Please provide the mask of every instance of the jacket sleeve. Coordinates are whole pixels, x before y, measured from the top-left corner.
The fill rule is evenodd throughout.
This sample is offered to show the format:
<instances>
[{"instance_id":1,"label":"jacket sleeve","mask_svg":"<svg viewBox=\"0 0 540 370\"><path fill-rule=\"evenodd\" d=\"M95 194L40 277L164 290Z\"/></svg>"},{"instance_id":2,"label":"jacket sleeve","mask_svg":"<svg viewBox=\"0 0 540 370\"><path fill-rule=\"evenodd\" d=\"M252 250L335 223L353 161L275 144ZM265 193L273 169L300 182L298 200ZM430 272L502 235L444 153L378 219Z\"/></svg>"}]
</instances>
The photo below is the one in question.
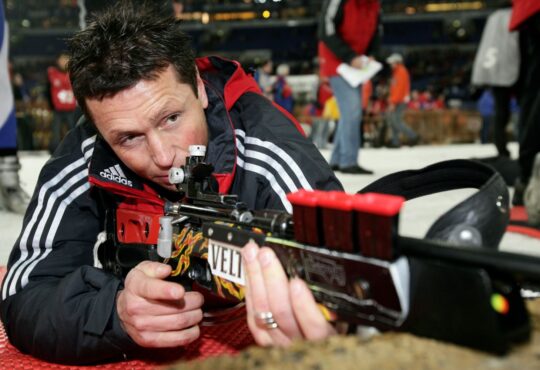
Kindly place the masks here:
<instances>
[{"instance_id":1,"label":"jacket sleeve","mask_svg":"<svg viewBox=\"0 0 540 370\"><path fill-rule=\"evenodd\" d=\"M338 32L339 27L343 17L343 9L345 4L348 0L331 1L327 0L323 5L320 17L318 29L319 38L338 58L347 63L349 63L357 54L341 37Z\"/></svg>"},{"instance_id":2,"label":"jacket sleeve","mask_svg":"<svg viewBox=\"0 0 540 370\"><path fill-rule=\"evenodd\" d=\"M87 179L88 165L80 149L85 149L87 156L92 139L81 141L71 135L71 140L65 140L63 146L41 171L36 189L24 219L21 233L10 255L7 274L2 285L1 317L11 343L23 352L47 361L70 364L84 364L124 358L138 348L122 329L116 312L115 297L122 284L121 280L110 274L93 267L93 246L102 225L96 203L92 197ZM67 147L66 143L77 141L77 146Z\"/></svg>"},{"instance_id":3,"label":"jacket sleeve","mask_svg":"<svg viewBox=\"0 0 540 370\"><path fill-rule=\"evenodd\" d=\"M291 205L286 198L286 194L300 189L343 190L342 186L317 148L301 133L292 117L286 114L267 99L256 93L246 93L237 102L230 115L240 125L235 129L236 143L238 156L237 163L237 172L233 189L247 205L256 209L261 209L265 208L292 211Z\"/></svg>"}]
</instances>

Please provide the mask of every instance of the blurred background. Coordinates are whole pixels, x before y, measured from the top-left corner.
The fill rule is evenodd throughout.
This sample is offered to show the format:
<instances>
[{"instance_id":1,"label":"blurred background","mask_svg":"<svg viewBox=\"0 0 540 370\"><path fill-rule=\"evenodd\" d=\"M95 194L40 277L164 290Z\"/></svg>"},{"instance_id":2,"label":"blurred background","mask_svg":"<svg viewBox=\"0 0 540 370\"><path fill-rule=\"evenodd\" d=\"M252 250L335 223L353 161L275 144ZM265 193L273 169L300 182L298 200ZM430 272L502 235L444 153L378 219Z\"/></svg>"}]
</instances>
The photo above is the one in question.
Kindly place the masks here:
<instances>
[{"instance_id":1,"label":"blurred background","mask_svg":"<svg viewBox=\"0 0 540 370\"><path fill-rule=\"evenodd\" d=\"M464 1L437 0L421 1L384 0L382 17L383 33L378 57L382 62L390 53L399 52L403 57L411 75L412 101L405 115L405 121L421 135L423 144L478 141L482 119L476 108L479 93L470 84L471 71L477 47L487 18L502 2L498 0ZM273 60L272 76L280 65L288 65L287 83L291 87L294 104L291 110L310 132L312 104L317 100L317 22L323 0L155 0L150 2L181 19L198 55L216 54L238 60L249 70L259 67L264 61ZM66 48L66 40L75 32L85 25L92 12L111 2L102 0L3 0L10 29L10 50L11 70L17 103L19 150L41 150L49 148L51 115L47 87L47 67L53 65L59 53ZM367 103L363 130L365 146L384 146L385 133L380 130L384 106L378 103L385 102L391 69L386 64L384 70L373 79L373 88Z\"/></svg>"}]
</instances>

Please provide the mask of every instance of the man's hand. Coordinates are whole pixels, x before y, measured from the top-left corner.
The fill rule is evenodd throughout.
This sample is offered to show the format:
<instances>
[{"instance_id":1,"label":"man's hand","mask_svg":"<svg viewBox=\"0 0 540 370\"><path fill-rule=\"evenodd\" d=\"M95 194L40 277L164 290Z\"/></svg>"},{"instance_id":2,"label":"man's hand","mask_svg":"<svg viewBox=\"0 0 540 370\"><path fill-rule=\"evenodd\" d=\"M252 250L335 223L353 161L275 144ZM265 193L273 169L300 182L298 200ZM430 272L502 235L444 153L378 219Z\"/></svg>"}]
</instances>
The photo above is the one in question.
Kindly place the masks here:
<instances>
[{"instance_id":1,"label":"man's hand","mask_svg":"<svg viewBox=\"0 0 540 370\"><path fill-rule=\"evenodd\" d=\"M144 261L129 272L125 281L125 288L118 293L116 302L118 314L124 329L137 344L144 347L175 347L185 345L199 338L200 330L197 325L203 318L201 307L204 301L203 296L196 292L186 292L181 285L163 280L171 274L171 266L156 262Z\"/></svg>"},{"instance_id":2,"label":"man's hand","mask_svg":"<svg viewBox=\"0 0 540 370\"><path fill-rule=\"evenodd\" d=\"M365 60L364 56L360 55L358 55L351 60L350 64L352 67L360 69L364 68Z\"/></svg>"},{"instance_id":3,"label":"man's hand","mask_svg":"<svg viewBox=\"0 0 540 370\"><path fill-rule=\"evenodd\" d=\"M301 279L295 278L289 281L277 257L271 249L265 247L259 248L254 242L250 242L243 248L242 253L246 274L246 301L248 325L257 343L264 346L274 345L283 346L289 345L293 340L302 338L310 340L322 339L335 333L334 329L325 319L318 307L311 292L305 283ZM266 316L270 313L277 326L273 329L261 324L261 318L257 319L259 315Z\"/></svg>"}]
</instances>

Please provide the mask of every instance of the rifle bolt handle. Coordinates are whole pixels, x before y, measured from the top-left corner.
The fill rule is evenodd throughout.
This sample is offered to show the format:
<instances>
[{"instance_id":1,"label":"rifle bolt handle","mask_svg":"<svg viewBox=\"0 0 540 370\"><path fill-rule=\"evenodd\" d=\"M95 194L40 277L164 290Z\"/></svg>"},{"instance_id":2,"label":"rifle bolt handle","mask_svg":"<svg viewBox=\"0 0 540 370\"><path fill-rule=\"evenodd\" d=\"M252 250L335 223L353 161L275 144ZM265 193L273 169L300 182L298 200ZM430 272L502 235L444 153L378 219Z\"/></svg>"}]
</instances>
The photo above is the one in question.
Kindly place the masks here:
<instances>
[{"instance_id":1,"label":"rifle bolt handle","mask_svg":"<svg viewBox=\"0 0 540 370\"><path fill-rule=\"evenodd\" d=\"M179 167L172 167L169 171L168 178L169 176L169 182L172 184L180 184L184 182L185 176L185 172L183 168Z\"/></svg>"}]
</instances>

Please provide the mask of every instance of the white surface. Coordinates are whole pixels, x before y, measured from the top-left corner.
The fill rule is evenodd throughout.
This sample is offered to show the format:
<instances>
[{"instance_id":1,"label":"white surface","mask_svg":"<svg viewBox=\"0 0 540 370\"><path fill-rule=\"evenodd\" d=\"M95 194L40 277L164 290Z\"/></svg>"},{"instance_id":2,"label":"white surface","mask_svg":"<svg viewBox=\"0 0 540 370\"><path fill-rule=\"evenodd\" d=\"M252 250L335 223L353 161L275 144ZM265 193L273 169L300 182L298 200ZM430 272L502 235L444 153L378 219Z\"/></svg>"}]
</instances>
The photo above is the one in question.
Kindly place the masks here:
<instances>
[{"instance_id":1,"label":"white surface","mask_svg":"<svg viewBox=\"0 0 540 370\"><path fill-rule=\"evenodd\" d=\"M480 157L494 156L496 152L493 145L468 144L463 145L402 147L401 149L361 149L360 164L365 167L375 171L375 175L351 175L337 174L346 190L352 193L357 191L376 179L389 173L405 169L420 168L432 163L446 159ZM436 218L475 191L473 190L456 190L425 197L407 202L402 213L400 228L400 234L409 236L422 237ZM2 228L0 235L0 265L6 264L11 249L20 231L22 220L22 216L0 211L0 224ZM28 153L22 152L20 156L22 167L21 173L22 185L29 193L33 191L40 169L49 157L46 153ZM540 255L540 240L508 232L501 243L501 249L518 252ZM515 157L518 149L514 144L509 147ZM326 149L322 154L328 159L330 152Z\"/></svg>"},{"instance_id":2,"label":"white surface","mask_svg":"<svg viewBox=\"0 0 540 370\"><path fill-rule=\"evenodd\" d=\"M11 250L20 232L22 224L23 216L0 210L0 223L2 230L0 233L0 265L6 265ZM41 168L45 163L49 157L48 152L21 152L19 155L22 166L20 172L21 184L23 188L28 194L32 195Z\"/></svg>"},{"instance_id":3,"label":"white surface","mask_svg":"<svg viewBox=\"0 0 540 370\"><path fill-rule=\"evenodd\" d=\"M356 87L371 79L375 75L380 71L383 67L381 63L373 59L372 60L365 56L363 56L362 59L364 66L363 68L356 68L346 63L341 63L337 69L337 73L341 75L346 81L350 85L353 87Z\"/></svg>"}]
</instances>

